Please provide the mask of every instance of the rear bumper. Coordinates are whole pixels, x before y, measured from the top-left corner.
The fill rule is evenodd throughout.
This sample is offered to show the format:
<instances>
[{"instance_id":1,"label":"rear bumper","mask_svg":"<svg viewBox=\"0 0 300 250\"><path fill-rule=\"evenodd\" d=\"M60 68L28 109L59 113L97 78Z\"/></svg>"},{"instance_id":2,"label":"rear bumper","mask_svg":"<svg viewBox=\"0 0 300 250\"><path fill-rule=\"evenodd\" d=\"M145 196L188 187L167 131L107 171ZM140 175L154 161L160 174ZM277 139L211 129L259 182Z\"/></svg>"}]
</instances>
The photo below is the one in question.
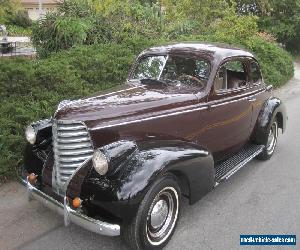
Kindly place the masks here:
<instances>
[{"instance_id":1,"label":"rear bumper","mask_svg":"<svg viewBox=\"0 0 300 250\"><path fill-rule=\"evenodd\" d=\"M37 200L50 209L63 216L64 216L64 222L66 226L71 222L80 226L86 229L95 233L108 236L116 236L120 235L120 225L116 224L112 224L98 220L94 219L76 211L69 206L67 197L64 198L64 204L59 202L50 196L42 192L38 189L32 185L26 180L21 180L26 187L28 192L29 199L33 199Z\"/></svg>"}]
</instances>

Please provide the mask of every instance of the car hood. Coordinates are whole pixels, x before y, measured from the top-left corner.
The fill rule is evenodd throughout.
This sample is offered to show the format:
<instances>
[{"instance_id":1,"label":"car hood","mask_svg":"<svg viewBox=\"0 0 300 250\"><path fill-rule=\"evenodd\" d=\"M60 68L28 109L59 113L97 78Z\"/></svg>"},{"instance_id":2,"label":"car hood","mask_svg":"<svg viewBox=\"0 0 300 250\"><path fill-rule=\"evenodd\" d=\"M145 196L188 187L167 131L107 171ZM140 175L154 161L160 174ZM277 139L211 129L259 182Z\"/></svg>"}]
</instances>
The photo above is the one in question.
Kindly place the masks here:
<instances>
[{"instance_id":1,"label":"car hood","mask_svg":"<svg viewBox=\"0 0 300 250\"><path fill-rule=\"evenodd\" d=\"M92 97L70 101L70 100L62 101L59 105L54 117L56 119L62 120L83 121L91 128L94 126L99 125L99 122L104 125L108 125L120 122L121 121L129 121L132 119L137 119L150 116L157 112L161 113L165 113L174 108L176 109L186 105L194 103L197 98L192 94L174 92L174 89L162 88L150 88L144 85L136 86L124 85L121 90L105 94L97 95Z\"/></svg>"}]
</instances>

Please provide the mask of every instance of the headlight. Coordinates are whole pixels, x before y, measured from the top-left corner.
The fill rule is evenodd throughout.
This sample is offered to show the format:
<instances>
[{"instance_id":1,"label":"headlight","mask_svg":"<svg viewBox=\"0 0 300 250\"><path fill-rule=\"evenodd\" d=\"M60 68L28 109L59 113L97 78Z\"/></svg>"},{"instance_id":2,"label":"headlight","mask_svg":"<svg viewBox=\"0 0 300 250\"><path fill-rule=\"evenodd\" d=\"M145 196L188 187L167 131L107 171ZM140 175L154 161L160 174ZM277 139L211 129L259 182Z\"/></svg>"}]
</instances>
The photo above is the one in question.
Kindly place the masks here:
<instances>
[{"instance_id":1,"label":"headlight","mask_svg":"<svg viewBox=\"0 0 300 250\"><path fill-rule=\"evenodd\" d=\"M93 155L92 160L94 169L101 175L105 175L107 173L108 169L108 162L106 156L101 152L102 151L96 150Z\"/></svg>"},{"instance_id":2,"label":"headlight","mask_svg":"<svg viewBox=\"0 0 300 250\"><path fill-rule=\"evenodd\" d=\"M32 126L30 125L26 128L25 133L25 135L28 142L33 145L36 141L36 132Z\"/></svg>"}]
</instances>

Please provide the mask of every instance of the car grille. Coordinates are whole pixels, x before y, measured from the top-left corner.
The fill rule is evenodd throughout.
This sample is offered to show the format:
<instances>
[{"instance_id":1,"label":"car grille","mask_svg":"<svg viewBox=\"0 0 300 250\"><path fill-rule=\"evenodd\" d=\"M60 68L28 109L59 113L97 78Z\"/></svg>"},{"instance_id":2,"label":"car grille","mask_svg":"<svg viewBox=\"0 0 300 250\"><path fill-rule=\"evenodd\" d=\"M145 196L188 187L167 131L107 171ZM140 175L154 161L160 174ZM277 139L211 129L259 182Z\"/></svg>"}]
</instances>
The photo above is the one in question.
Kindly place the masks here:
<instances>
[{"instance_id":1,"label":"car grille","mask_svg":"<svg viewBox=\"0 0 300 250\"><path fill-rule=\"evenodd\" d=\"M67 121L63 120L55 120L53 124L53 148L55 161L54 170L54 184L58 190L65 191L65 187L64 185L75 171L79 167L88 159L93 155L93 149L90 138L89 133L84 123L80 122Z\"/></svg>"}]
</instances>

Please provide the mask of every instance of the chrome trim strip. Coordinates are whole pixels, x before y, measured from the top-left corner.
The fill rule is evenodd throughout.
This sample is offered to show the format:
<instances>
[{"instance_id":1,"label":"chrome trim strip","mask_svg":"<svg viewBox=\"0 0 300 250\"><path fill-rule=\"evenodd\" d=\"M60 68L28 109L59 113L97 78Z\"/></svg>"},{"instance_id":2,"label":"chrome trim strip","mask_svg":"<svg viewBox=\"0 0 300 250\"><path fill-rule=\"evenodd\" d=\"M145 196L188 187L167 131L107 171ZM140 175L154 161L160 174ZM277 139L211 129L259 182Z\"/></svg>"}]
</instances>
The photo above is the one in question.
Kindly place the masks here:
<instances>
[{"instance_id":1,"label":"chrome trim strip","mask_svg":"<svg viewBox=\"0 0 300 250\"><path fill-rule=\"evenodd\" d=\"M208 109L208 107L210 104L212 108L213 107L224 105L229 103L238 101L243 100L241 99L234 100L230 100L237 97L236 96L232 97L231 97L227 99L232 101L227 101L223 102L224 98L222 101L222 103L217 103L221 101L216 101L216 104L213 104L213 102L204 104L202 104L206 106L182 111L179 111L172 113L162 115L154 116L149 117L131 121L118 123L116 124L100 126L97 126L95 127L87 130L91 131L105 128L118 127L116 126L126 125L139 122L153 120L155 119L167 117L174 116L181 114L189 113L191 112L203 110ZM243 99L246 99L252 94L257 93L254 95L256 95L264 91L265 89L266 88L262 88L242 95L240 95L240 97L245 96Z\"/></svg>"},{"instance_id":2,"label":"chrome trim strip","mask_svg":"<svg viewBox=\"0 0 300 250\"><path fill-rule=\"evenodd\" d=\"M109 128L123 125L127 125L133 123L138 123L138 122L151 120L161 118L172 116L175 116L180 114L191 113L191 112L203 110L208 109L208 107L206 106L202 107L201 107L190 110L180 111L168 114L155 116L144 118L136 120L125 122L120 123L116 124L109 125L99 126L89 129L89 130L93 131L94 130L105 128Z\"/></svg>"},{"instance_id":3,"label":"chrome trim strip","mask_svg":"<svg viewBox=\"0 0 300 250\"><path fill-rule=\"evenodd\" d=\"M244 95L230 97L223 99L219 101L220 100L214 101L212 102L211 107L215 107L236 102L247 99L250 97L255 96L261 93L265 89L261 89L257 90L243 94ZM227 101L224 101L225 100Z\"/></svg>"},{"instance_id":4,"label":"chrome trim strip","mask_svg":"<svg viewBox=\"0 0 300 250\"><path fill-rule=\"evenodd\" d=\"M68 201L66 197L64 199L64 204L61 203L49 196L42 192L32 185L26 180L22 179L22 183L26 186L28 193L28 197L33 198L37 200L50 209L63 216L64 216L65 227L71 222L84 228L95 233L108 236L120 236L120 225L116 224L112 224L98 220L92 218L85 215L74 210L69 206Z\"/></svg>"}]
</instances>

